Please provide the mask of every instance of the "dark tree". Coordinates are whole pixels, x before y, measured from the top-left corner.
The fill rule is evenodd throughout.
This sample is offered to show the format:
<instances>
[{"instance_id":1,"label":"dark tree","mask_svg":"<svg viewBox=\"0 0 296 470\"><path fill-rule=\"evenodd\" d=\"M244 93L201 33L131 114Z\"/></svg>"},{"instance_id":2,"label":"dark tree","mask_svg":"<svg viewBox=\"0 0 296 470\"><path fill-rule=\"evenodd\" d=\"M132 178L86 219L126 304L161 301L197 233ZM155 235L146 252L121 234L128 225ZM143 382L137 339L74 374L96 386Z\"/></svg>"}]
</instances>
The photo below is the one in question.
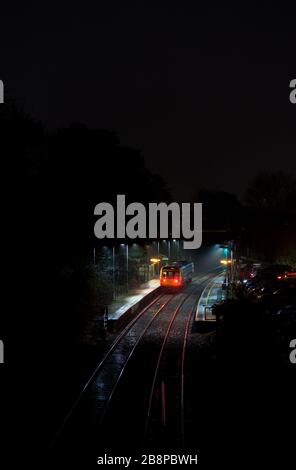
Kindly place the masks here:
<instances>
[{"instance_id":1,"label":"dark tree","mask_svg":"<svg viewBox=\"0 0 296 470\"><path fill-rule=\"evenodd\" d=\"M296 202L296 182L295 178L283 172L263 172L257 175L249 185L245 194L245 201L247 205L255 208L285 211L295 210Z\"/></svg>"}]
</instances>

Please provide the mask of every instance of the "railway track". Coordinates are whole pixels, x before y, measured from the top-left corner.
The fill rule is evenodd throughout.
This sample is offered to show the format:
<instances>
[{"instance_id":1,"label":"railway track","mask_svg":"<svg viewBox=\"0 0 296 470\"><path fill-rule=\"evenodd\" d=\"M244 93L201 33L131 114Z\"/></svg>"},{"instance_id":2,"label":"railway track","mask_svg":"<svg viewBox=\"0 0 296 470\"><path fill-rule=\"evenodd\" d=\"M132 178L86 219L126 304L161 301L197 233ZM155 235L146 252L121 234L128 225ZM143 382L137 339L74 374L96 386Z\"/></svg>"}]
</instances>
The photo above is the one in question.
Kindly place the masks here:
<instances>
[{"instance_id":1,"label":"railway track","mask_svg":"<svg viewBox=\"0 0 296 470\"><path fill-rule=\"evenodd\" d=\"M66 443L72 446L102 448L122 445L126 446L126 441L141 446L153 446L156 442L165 444L169 442L178 448L185 445L184 404L184 370L187 340L195 306L203 284L214 276L209 274L201 277L179 294L162 293L135 317L116 339L94 372L67 416L58 435L58 443L61 447Z\"/></svg>"},{"instance_id":2,"label":"railway track","mask_svg":"<svg viewBox=\"0 0 296 470\"><path fill-rule=\"evenodd\" d=\"M180 307L178 314L174 316L165 336L156 367L150 393L149 403L145 425L144 446L154 445L157 441L158 446L163 448L171 446L175 448L184 448L185 444L185 362L187 341L195 309L196 303L195 292L189 294Z\"/></svg>"},{"instance_id":3,"label":"railway track","mask_svg":"<svg viewBox=\"0 0 296 470\"><path fill-rule=\"evenodd\" d=\"M151 388L145 425L144 440L144 446L151 444L155 441L162 447L169 444L175 447L180 447L184 445L185 441L184 416L184 376L185 354L190 322L196 301L190 297L195 293L190 293L180 304L174 313L172 317L162 344L155 369ZM181 308L186 305L182 313ZM183 336L183 342L179 341Z\"/></svg>"}]
</instances>

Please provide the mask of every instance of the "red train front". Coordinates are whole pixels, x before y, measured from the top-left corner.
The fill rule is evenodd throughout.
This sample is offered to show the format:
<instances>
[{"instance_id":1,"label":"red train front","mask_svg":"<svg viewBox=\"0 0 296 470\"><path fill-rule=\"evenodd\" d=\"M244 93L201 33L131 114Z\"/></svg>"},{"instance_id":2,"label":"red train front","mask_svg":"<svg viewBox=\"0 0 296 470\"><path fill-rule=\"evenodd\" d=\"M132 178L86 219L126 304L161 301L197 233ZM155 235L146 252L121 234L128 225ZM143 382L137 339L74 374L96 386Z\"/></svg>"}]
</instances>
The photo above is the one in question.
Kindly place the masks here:
<instances>
[{"instance_id":1,"label":"red train front","mask_svg":"<svg viewBox=\"0 0 296 470\"><path fill-rule=\"evenodd\" d=\"M182 261L180 262L172 263L171 265L163 266L160 272L160 285L166 287L177 287L175 288L181 287L187 283L192 281L193 269L193 262L188 262Z\"/></svg>"}]
</instances>

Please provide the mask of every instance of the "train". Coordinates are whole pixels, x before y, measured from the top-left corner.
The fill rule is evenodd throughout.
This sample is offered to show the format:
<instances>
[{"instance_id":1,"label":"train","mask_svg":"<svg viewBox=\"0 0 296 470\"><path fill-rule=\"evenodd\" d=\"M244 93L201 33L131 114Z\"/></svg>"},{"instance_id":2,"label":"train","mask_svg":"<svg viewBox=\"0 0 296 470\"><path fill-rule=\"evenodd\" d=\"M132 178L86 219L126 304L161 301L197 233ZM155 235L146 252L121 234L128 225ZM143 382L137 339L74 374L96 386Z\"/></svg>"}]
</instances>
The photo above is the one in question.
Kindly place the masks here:
<instances>
[{"instance_id":1,"label":"train","mask_svg":"<svg viewBox=\"0 0 296 470\"><path fill-rule=\"evenodd\" d=\"M164 287L180 288L192 281L193 274L194 270L194 265L192 262L183 260L185 261L178 261L171 264L163 266L160 271L160 285Z\"/></svg>"}]
</instances>

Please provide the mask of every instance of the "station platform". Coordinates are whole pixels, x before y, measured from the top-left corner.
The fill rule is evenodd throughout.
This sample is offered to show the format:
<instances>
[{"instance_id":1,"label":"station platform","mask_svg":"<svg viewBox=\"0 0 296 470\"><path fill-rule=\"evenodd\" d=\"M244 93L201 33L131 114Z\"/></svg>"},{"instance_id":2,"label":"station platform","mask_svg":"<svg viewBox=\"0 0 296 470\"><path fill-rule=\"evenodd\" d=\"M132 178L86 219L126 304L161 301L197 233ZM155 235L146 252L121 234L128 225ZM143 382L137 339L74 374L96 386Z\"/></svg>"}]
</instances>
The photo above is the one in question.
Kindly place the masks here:
<instances>
[{"instance_id":1,"label":"station platform","mask_svg":"<svg viewBox=\"0 0 296 470\"><path fill-rule=\"evenodd\" d=\"M159 278L151 280L137 288L131 290L128 294L124 295L113 301L108 310L108 325L113 332L124 324L126 320L129 320L131 315L132 315L142 306L142 302L145 297L145 302L147 301L155 295L160 287L159 282Z\"/></svg>"},{"instance_id":2,"label":"station platform","mask_svg":"<svg viewBox=\"0 0 296 470\"><path fill-rule=\"evenodd\" d=\"M122 296L118 299L113 302L109 307L109 314L108 316L109 320L116 320L124 313L135 305L146 296L152 292L159 287L159 278L153 279L137 288L130 291L128 295Z\"/></svg>"},{"instance_id":3,"label":"station platform","mask_svg":"<svg viewBox=\"0 0 296 470\"><path fill-rule=\"evenodd\" d=\"M226 294L222 287L225 278L225 274L220 274L209 281L203 291L201 295L196 309L195 320L198 321L216 321L216 317L212 313L212 306L219 301L224 300Z\"/></svg>"}]
</instances>

